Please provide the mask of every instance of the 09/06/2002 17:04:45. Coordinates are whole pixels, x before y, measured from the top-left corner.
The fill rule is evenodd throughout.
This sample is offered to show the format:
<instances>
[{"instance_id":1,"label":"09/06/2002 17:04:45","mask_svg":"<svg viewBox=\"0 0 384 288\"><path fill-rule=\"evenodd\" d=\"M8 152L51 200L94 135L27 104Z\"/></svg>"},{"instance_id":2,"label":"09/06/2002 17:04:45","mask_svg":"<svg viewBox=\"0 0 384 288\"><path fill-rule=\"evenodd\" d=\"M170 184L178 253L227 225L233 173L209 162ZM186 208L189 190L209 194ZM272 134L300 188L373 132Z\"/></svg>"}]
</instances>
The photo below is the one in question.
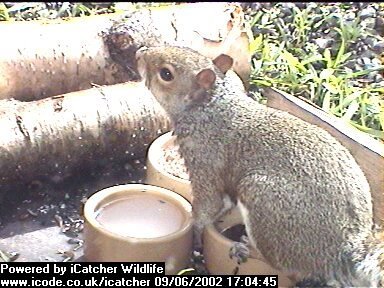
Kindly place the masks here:
<instances>
[{"instance_id":1,"label":"09/06/2002 17:04:45","mask_svg":"<svg viewBox=\"0 0 384 288\"><path fill-rule=\"evenodd\" d=\"M228 281L227 281L230 287L278 287L278 276L272 275L258 275L256 276L234 276L228 277Z\"/></svg>"},{"instance_id":2,"label":"09/06/2002 17:04:45","mask_svg":"<svg viewBox=\"0 0 384 288\"><path fill-rule=\"evenodd\" d=\"M224 287L278 287L278 275L245 275L237 276L219 275L199 276L185 275L171 276L158 276L154 278L154 283L156 287Z\"/></svg>"}]
</instances>

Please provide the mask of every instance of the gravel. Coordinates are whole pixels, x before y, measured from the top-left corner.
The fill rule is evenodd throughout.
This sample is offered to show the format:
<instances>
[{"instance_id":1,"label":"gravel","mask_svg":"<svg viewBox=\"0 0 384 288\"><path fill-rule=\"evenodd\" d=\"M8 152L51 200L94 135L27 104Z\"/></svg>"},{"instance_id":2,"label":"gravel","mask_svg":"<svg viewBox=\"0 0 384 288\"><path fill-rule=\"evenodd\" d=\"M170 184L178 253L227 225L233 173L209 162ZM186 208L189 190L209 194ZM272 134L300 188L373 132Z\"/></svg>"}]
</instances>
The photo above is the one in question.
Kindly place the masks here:
<instances>
[{"instance_id":1,"label":"gravel","mask_svg":"<svg viewBox=\"0 0 384 288\"><path fill-rule=\"evenodd\" d=\"M254 16L260 17L252 26L253 37L261 35L278 42L299 43L297 47L309 55L313 53L324 55L325 49L329 49L334 60L338 54L341 43L340 29L344 23L344 33L348 34L345 53L350 52L350 57L340 66L345 74L377 68L383 64L384 54L384 7L382 3L345 2L341 3L269 3L259 2L255 3L245 2L241 4L250 22L254 21ZM361 87L360 80L370 83L371 87L380 88L384 87L383 70L376 71L351 79L351 85ZM304 21L306 24L311 23L300 40L297 27L300 21ZM254 98L262 99L260 88L253 85L249 93ZM318 72L325 68L323 63L313 62L313 66ZM260 53L255 53L253 59L260 60ZM272 70L269 77L274 78Z\"/></svg>"},{"instance_id":2,"label":"gravel","mask_svg":"<svg viewBox=\"0 0 384 288\"><path fill-rule=\"evenodd\" d=\"M265 2L251 3L245 2L241 4L250 20L261 10L264 14L268 14L272 23L265 25L260 21L252 27L252 31L255 36L263 34L269 37L283 37L294 40L298 38L294 33L295 16L297 12L297 8L309 10L308 17L313 17L314 23L307 35L308 42L314 44L321 55L325 49L330 48L333 56L338 52L340 43L340 36L335 27L340 27L340 21L344 21L344 25L350 33L354 33L353 29L361 29L359 35L356 39L349 41L347 52L351 52L350 58L344 65L354 72L376 67L383 64L381 60L381 55L384 51L384 12L379 3L363 3L355 2L333 3L273 3ZM382 82L383 78L377 73L371 73L363 77L369 80ZM276 35L277 27L277 22L284 30L284 35ZM380 86L384 85L384 83L379 83ZM358 23L354 23L357 19ZM264 20L264 24L268 22Z\"/></svg>"}]
</instances>

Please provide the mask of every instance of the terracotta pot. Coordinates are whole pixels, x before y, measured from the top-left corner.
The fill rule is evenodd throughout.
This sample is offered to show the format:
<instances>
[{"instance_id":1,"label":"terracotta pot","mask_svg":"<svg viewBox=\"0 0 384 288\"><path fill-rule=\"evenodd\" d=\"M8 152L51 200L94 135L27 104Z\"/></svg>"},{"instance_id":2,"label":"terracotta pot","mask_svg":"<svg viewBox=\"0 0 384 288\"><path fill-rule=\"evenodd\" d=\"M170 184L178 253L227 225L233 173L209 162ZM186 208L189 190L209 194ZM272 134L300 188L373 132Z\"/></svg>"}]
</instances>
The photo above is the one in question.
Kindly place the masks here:
<instances>
[{"instance_id":1,"label":"terracotta pot","mask_svg":"<svg viewBox=\"0 0 384 288\"><path fill-rule=\"evenodd\" d=\"M224 236L223 231L240 224L243 224L240 212L239 212L238 208L234 208L227 214L218 221L216 225L211 224L204 230L204 246L203 251L206 267L211 274L216 275L232 275L237 267L238 267L237 275L278 275L278 279L279 287L289 287L293 284L284 273L273 268L264 260L258 251L251 249L251 254L247 261L247 262L238 265L235 259L231 259L229 256L230 249L234 243L234 241Z\"/></svg>"},{"instance_id":2,"label":"terracotta pot","mask_svg":"<svg viewBox=\"0 0 384 288\"><path fill-rule=\"evenodd\" d=\"M146 183L157 186L163 187L172 191L174 191L182 196L190 202L192 201L192 195L190 181L179 177L174 176L164 169L159 163L164 157L163 150L174 146L176 136L172 136L172 132L169 132L162 135L152 142L148 150L147 157L147 166Z\"/></svg>"},{"instance_id":3,"label":"terracotta pot","mask_svg":"<svg viewBox=\"0 0 384 288\"><path fill-rule=\"evenodd\" d=\"M175 274L188 266L192 249L192 224L191 205L181 196L164 188L142 184L128 184L107 188L92 195L85 204L84 209L85 224L84 229L84 257L86 261L113 262L153 262L157 261L165 262L165 274Z\"/></svg>"}]
</instances>

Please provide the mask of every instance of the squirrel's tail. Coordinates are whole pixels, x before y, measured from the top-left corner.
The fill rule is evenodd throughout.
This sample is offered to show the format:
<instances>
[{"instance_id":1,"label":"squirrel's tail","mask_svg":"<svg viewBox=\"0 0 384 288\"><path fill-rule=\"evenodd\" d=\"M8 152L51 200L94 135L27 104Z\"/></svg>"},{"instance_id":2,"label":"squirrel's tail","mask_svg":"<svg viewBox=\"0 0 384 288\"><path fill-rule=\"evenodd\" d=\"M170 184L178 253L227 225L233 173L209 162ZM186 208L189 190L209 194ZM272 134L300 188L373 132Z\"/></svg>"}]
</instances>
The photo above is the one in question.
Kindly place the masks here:
<instances>
[{"instance_id":1,"label":"squirrel's tail","mask_svg":"<svg viewBox=\"0 0 384 288\"><path fill-rule=\"evenodd\" d=\"M373 232L371 236L366 239L364 247L365 252L359 255L365 255L365 257L359 261L356 266L356 270L357 274L369 281L371 286L380 287L384 285L384 231L379 232Z\"/></svg>"}]
</instances>

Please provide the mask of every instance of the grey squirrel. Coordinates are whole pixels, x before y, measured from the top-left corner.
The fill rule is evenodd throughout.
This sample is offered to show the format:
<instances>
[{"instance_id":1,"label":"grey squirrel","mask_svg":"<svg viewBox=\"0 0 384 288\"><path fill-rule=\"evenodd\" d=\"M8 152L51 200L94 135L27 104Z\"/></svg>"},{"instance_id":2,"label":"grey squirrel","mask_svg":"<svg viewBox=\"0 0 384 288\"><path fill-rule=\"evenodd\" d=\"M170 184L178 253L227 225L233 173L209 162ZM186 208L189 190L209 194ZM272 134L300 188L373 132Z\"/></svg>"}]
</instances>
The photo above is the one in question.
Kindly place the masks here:
<instances>
[{"instance_id":1,"label":"grey squirrel","mask_svg":"<svg viewBox=\"0 0 384 288\"><path fill-rule=\"evenodd\" d=\"M162 46L139 49L136 54L139 72L149 89L168 114L173 124L180 151L189 172L193 194L193 212L195 223L195 239L197 246L201 245L201 233L206 225L215 221L235 203L240 207L251 245L257 248L271 265L289 274L294 281L313 278L332 286L378 286L383 279L384 259L383 234L374 230L371 195L369 185L364 174L348 150L326 131L285 112L262 105L246 96L245 92L233 83L233 78L225 75L233 63L233 58L223 54L212 60L190 49L181 47Z\"/></svg>"}]
</instances>

